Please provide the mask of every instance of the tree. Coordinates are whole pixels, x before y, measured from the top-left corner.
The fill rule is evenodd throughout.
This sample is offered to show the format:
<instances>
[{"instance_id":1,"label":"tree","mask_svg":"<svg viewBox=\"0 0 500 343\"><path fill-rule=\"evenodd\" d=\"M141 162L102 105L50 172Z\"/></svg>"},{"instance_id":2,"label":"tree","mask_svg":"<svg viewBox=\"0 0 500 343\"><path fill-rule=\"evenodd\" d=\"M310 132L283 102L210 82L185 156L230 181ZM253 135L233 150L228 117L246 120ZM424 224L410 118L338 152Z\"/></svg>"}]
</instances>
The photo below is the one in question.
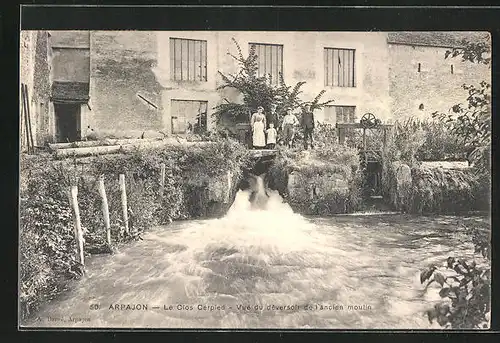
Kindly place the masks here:
<instances>
[{"instance_id":1,"label":"tree","mask_svg":"<svg viewBox=\"0 0 500 343\"><path fill-rule=\"evenodd\" d=\"M428 310L427 314L430 322L436 320L442 326L454 328L486 328L490 319L491 303L491 249L490 228L477 227L464 231L470 236L475 247L475 253L479 253L486 260L481 264L477 264L475 260L467 262L465 258L458 259L450 256L443 267L432 265L421 273L421 283L427 282L426 290L431 283L436 282L442 287L439 294L444 301L435 305L433 309ZM491 97L490 93L491 85L485 80L476 85L465 85L461 86L469 92L465 104L457 104L452 107L452 114L434 113L432 117L437 118L446 124L461 140L470 153L469 158L474 164L476 169L480 176L479 181L485 185L484 190L488 192L491 178L490 162L491 142ZM454 58L461 57L463 61L474 63L483 64L490 66L490 45L485 41L469 42L463 39L461 48L456 48L445 53L445 58ZM453 274L445 273L443 269Z\"/></svg>"},{"instance_id":2,"label":"tree","mask_svg":"<svg viewBox=\"0 0 500 343\"><path fill-rule=\"evenodd\" d=\"M258 55L256 54L255 47L251 45L248 57L244 57L242 53L241 47L233 37L233 41L237 50L237 55L227 52L237 63L239 68L236 73L227 75L220 71L218 72L222 79L223 84L218 87L218 91L228 88L236 89L243 97L242 103L234 102L224 99L225 102L215 107L214 115L218 124L224 123L224 121L237 122L247 122L251 113L255 112L258 106L262 106L265 112L269 113L271 109L271 105L276 105L276 112L278 116L278 122L280 122L283 115L289 110L294 111L303 107L307 104L311 105L311 109L320 109L334 101L330 100L320 103L320 99L324 94L326 90L322 90L312 101L308 102L303 101L300 97L302 92L301 87L307 82L303 81L297 82L293 87L286 84L281 73L279 75L279 81L277 85L273 84L269 82L269 76L258 76Z\"/></svg>"},{"instance_id":3,"label":"tree","mask_svg":"<svg viewBox=\"0 0 500 343\"><path fill-rule=\"evenodd\" d=\"M465 103L461 103L454 105L451 109L452 114L448 114L437 112L433 113L433 117L438 119L447 125L447 126L462 142L469 155L469 159L475 166L478 173L490 174L491 132L491 83L483 81L476 85L471 85L463 84L462 86L468 93ZM455 48L445 52L445 58L456 58L461 57L463 61L467 62L487 65L491 68L490 45L484 41L469 42L464 39L461 43L462 48Z\"/></svg>"}]
</instances>

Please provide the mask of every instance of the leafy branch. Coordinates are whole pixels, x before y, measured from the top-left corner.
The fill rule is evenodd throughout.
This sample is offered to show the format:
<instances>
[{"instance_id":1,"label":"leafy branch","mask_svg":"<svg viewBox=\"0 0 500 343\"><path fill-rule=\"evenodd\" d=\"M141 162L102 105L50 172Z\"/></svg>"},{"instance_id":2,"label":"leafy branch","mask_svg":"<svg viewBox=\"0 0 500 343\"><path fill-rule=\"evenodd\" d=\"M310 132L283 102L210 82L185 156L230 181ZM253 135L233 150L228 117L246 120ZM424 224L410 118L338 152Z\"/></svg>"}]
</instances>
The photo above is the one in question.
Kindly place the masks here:
<instances>
[{"instance_id":1,"label":"leafy branch","mask_svg":"<svg viewBox=\"0 0 500 343\"><path fill-rule=\"evenodd\" d=\"M440 285L439 296L446 300L438 303L431 309L426 312L430 323L436 320L441 326L453 328L484 328L488 326L490 313L491 289L491 270L490 266L479 265L474 261L468 262L464 259L457 259L453 257L448 257L444 268L433 265L421 272L420 277L421 284L427 281L425 290L434 282ZM490 247L488 231L480 228L476 228L465 231L472 235L476 253L480 253L489 262L491 258L490 253ZM445 276L446 271L451 271L451 275Z\"/></svg>"},{"instance_id":2,"label":"leafy branch","mask_svg":"<svg viewBox=\"0 0 500 343\"><path fill-rule=\"evenodd\" d=\"M256 52L255 46L250 46L249 55L245 57L240 46L236 40L232 38L236 48L236 53L226 53L238 64L238 71L232 74L226 74L220 71L217 73L221 76L222 84L216 89L220 91L229 88L235 89L241 94L243 99L241 103L225 99L225 102L216 106L213 115L219 125L222 125L237 121L248 121L252 112L256 110L258 106L262 106L265 112L269 113L273 104L276 108L277 119L279 123L286 112L291 111L295 112L303 108L306 104L310 104L312 110L320 109L334 101L332 99L321 103L320 100L325 93L324 89L314 98L312 102L306 102L301 99L302 92L302 88L306 82L301 80L293 86L286 84L282 73L278 74L279 79L277 84L270 83L270 75L266 76L258 76L258 56Z\"/></svg>"}]
</instances>

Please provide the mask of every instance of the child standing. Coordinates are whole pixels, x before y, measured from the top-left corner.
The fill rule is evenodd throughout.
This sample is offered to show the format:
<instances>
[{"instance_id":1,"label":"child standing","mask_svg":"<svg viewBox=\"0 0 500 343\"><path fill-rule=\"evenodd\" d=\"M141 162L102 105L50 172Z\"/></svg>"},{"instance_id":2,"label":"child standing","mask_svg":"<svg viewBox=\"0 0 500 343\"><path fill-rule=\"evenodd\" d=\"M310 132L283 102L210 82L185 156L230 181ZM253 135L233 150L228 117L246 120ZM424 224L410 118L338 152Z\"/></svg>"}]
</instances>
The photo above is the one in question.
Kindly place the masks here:
<instances>
[{"instance_id":1,"label":"child standing","mask_svg":"<svg viewBox=\"0 0 500 343\"><path fill-rule=\"evenodd\" d=\"M266 131L267 135L267 146L269 149L273 149L275 148L277 133L276 129L274 128L274 124L270 122L269 127Z\"/></svg>"}]
</instances>

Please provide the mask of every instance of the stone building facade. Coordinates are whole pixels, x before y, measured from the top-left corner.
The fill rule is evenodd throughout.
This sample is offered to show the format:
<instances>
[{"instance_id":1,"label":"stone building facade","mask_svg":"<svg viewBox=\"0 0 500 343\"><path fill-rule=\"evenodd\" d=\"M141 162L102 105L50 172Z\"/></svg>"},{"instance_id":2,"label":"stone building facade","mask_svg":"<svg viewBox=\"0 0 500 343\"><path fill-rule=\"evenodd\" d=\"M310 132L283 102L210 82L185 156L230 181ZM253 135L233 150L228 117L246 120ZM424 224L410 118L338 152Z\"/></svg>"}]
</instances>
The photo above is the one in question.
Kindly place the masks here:
<instances>
[{"instance_id":1,"label":"stone building facade","mask_svg":"<svg viewBox=\"0 0 500 343\"><path fill-rule=\"evenodd\" d=\"M282 72L286 83L291 85L304 80L302 99L311 101L321 90L325 90L322 100L334 99L334 104L314 113L318 121L330 123L358 121L364 113L371 112L385 122L416 115L427 116L434 110L445 111L458 101L465 99L460 85L489 79L488 68L444 59L444 52L456 44L457 38L450 39L450 34L430 34L435 40L421 39L426 33L346 32L327 32L163 31L88 31L72 32L56 31L51 33L53 59L49 63L52 69L52 101L48 109L49 135L43 140L81 139L87 130L95 130L106 136L129 138L148 136L179 134L198 128L205 130L213 129L215 124L212 118L213 108L226 99L238 101L239 95L229 90L222 91L216 90L222 80L219 73L230 74L237 70L237 65L228 53L238 54L233 39L240 45L243 55L247 56L250 46L254 45L259 56L259 73L271 74L276 82L278 72ZM67 130L56 123L63 106L72 107L77 119L67 125L76 126L74 136L62 135L58 131Z\"/></svg>"},{"instance_id":2,"label":"stone building facade","mask_svg":"<svg viewBox=\"0 0 500 343\"><path fill-rule=\"evenodd\" d=\"M462 47L461 40L465 38L471 41L478 39L489 39L489 33L425 32L399 32L388 34L389 76L390 86L391 112L394 120L400 120L412 117L423 119L429 118L434 111L448 112L453 105L465 101L468 92L462 88L462 84L479 84L482 80L491 83L491 71L488 66L464 61L460 58L445 58L445 52L455 47Z\"/></svg>"},{"instance_id":3,"label":"stone building facade","mask_svg":"<svg viewBox=\"0 0 500 343\"><path fill-rule=\"evenodd\" d=\"M21 94L21 86L19 93L20 115L20 143L21 151L26 151L27 147L27 138L26 121L31 125L32 139L35 146L42 145L50 135L50 129L51 125L49 112L50 110L50 86L51 82L50 69L50 50L48 49L50 36L48 32L44 31L22 31L20 38L20 59L19 63L20 75L20 84L26 85L28 95L29 115L29 121L22 110L23 106L23 100Z\"/></svg>"}]
</instances>

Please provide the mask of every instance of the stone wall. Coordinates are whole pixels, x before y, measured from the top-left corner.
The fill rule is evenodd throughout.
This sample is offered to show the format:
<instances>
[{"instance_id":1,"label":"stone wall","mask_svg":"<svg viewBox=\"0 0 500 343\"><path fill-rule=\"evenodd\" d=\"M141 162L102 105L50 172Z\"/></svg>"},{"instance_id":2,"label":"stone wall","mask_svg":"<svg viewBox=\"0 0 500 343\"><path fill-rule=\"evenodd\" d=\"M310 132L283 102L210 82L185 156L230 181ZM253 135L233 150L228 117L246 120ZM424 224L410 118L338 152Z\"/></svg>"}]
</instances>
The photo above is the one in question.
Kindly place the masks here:
<instances>
[{"instance_id":1,"label":"stone wall","mask_svg":"<svg viewBox=\"0 0 500 343\"><path fill-rule=\"evenodd\" d=\"M20 37L20 82L27 85L29 100L31 129L33 137L33 141L36 146L40 146L47 142L51 139L53 121L50 115L50 75L48 43L48 31L22 31ZM21 152L26 150L26 138L24 116L21 118L22 109L21 90L19 96L20 109L19 113L20 117Z\"/></svg>"},{"instance_id":2,"label":"stone wall","mask_svg":"<svg viewBox=\"0 0 500 343\"><path fill-rule=\"evenodd\" d=\"M445 59L445 53L450 48L422 46L415 46L395 44L388 44L390 93L391 101L391 110L395 119L405 119L413 116L421 119L430 118L433 111L448 112L453 105L465 101L468 95L462 87L463 83L479 85L481 81L491 82L491 71L487 66L468 62L462 62L460 58L451 58ZM424 109L418 109L422 103ZM420 72L418 70L420 63Z\"/></svg>"},{"instance_id":3,"label":"stone wall","mask_svg":"<svg viewBox=\"0 0 500 343\"><path fill-rule=\"evenodd\" d=\"M87 124L103 134L121 138L137 138L146 130L148 136L154 135L161 136L158 132L163 129L162 118L162 106L160 86L153 71L157 64L156 37L155 32L125 31L91 31L90 104L91 110L88 114Z\"/></svg>"},{"instance_id":4,"label":"stone wall","mask_svg":"<svg viewBox=\"0 0 500 343\"><path fill-rule=\"evenodd\" d=\"M238 185L241 179L241 174L236 171L229 171L226 173L221 175L217 178L209 181L207 187L208 196L207 207L207 213L212 217L220 217L226 214L234 201L238 190Z\"/></svg>"},{"instance_id":5,"label":"stone wall","mask_svg":"<svg viewBox=\"0 0 500 343\"><path fill-rule=\"evenodd\" d=\"M396 161L389 164L384 170L383 183L385 199L394 210L419 214L425 214L462 213L472 211L486 211L490 203L483 200L489 198L488 192L484 192L485 187L482 180L477 176L472 168L448 168L427 166L416 166L412 168L405 164Z\"/></svg>"},{"instance_id":6,"label":"stone wall","mask_svg":"<svg viewBox=\"0 0 500 343\"><path fill-rule=\"evenodd\" d=\"M36 138L38 145L44 145L53 141L54 123L53 113L51 111L50 101L51 83L51 68L49 56L50 54L49 35L47 31L38 31L37 35L36 54L34 68L34 89L33 94L36 105Z\"/></svg>"}]
</instances>

